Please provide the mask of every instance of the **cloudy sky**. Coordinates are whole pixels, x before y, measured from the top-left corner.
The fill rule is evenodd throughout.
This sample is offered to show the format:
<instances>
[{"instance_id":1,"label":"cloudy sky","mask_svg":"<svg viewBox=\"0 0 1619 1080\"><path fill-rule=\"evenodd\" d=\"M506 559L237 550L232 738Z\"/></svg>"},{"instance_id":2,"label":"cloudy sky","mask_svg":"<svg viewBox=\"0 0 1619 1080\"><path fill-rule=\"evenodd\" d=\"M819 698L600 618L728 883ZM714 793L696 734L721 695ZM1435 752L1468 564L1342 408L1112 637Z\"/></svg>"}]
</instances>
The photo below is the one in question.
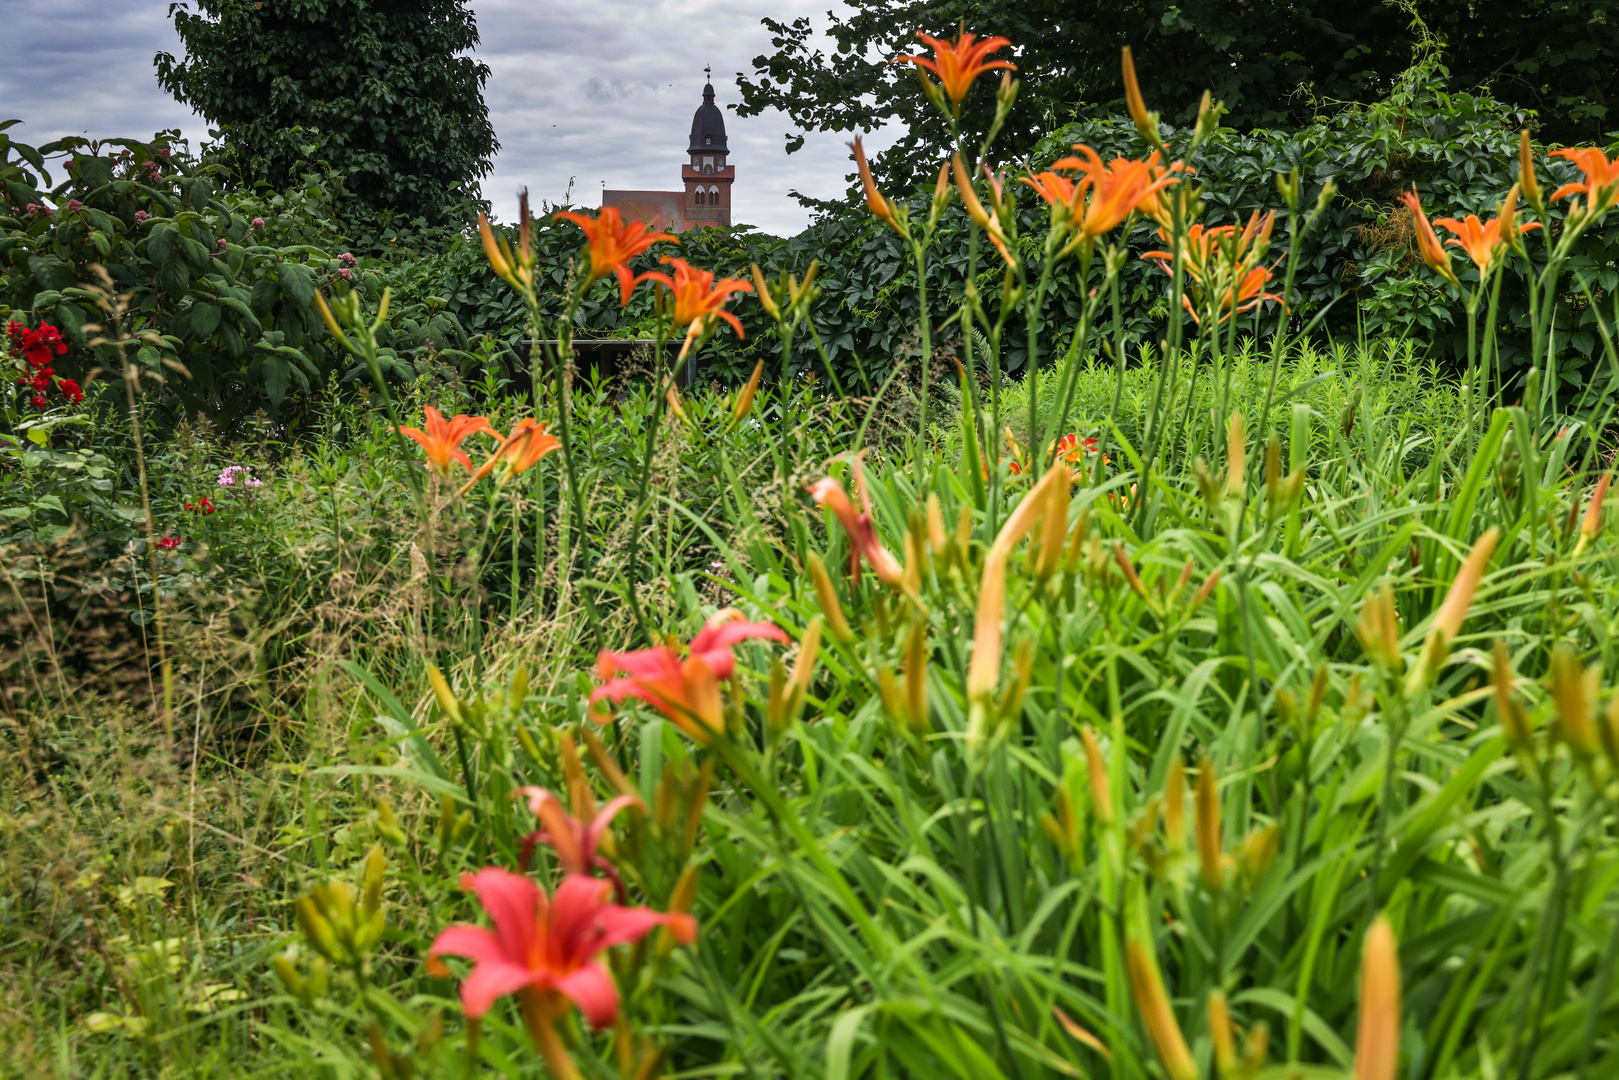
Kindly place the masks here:
<instances>
[{"instance_id":1,"label":"cloudy sky","mask_svg":"<svg viewBox=\"0 0 1619 1080\"><path fill-rule=\"evenodd\" d=\"M810 15L824 24L825 0L471 0L483 39L476 55L493 70L485 94L501 149L483 189L502 216L510 218L518 188L527 184L534 198L560 201L572 181L574 202L598 206L601 187L676 190L692 113L700 102L704 66L712 64L718 104L737 104L736 71L751 72L751 57L769 51L769 38L759 19ZM24 119L12 135L34 145L68 134L146 136L161 128L178 127L195 142L206 134L206 123L160 90L151 61L156 51L182 51L167 15L169 0L0 0L0 25L27 48L0 65L0 119ZM782 147L790 125L781 114L738 119L727 110L727 131L738 178L733 190L733 219L784 236L805 226L808 215L786 194L791 187L824 198L842 191L849 164L843 134L812 134L803 149L789 157ZM867 145L877 151L892 141L879 133Z\"/></svg>"}]
</instances>

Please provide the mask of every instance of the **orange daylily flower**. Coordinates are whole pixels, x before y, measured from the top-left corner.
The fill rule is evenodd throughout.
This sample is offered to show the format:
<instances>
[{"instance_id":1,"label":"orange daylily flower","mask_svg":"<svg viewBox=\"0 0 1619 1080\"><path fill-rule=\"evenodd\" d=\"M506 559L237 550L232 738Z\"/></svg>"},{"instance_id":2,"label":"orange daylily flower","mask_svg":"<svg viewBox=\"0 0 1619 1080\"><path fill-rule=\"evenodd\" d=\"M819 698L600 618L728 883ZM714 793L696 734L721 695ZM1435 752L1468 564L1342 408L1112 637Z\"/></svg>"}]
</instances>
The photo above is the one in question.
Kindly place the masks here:
<instances>
[{"instance_id":1,"label":"orange daylily flower","mask_svg":"<svg viewBox=\"0 0 1619 1080\"><path fill-rule=\"evenodd\" d=\"M1011 44L1009 39L997 36L976 40L975 35L962 30L954 42L935 38L920 32L915 35L935 53L932 59L919 56L903 55L895 58L894 63L910 62L936 75L947 97L953 104L959 105L978 76L992 69L1018 70L1013 63L1005 59L985 60L987 56Z\"/></svg>"},{"instance_id":2,"label":"orange daylily flower","mask_svg":"<svg viewBox=\"0 0 1619 1080\"><path fill-rule=\"evenodd\" d=\"M1456 235L1446 242L1446 246L1457 246L1463 249L1476 266L1481 278L1489 272L1500 250L1511 236L1540 227L1537 222L1519 226L1516 221L1515 205L1517 189L1515 184L1502 206L1500 216L1482 223L1477 215L1469 215L1461 221L1451 218L1434 219L1433 224L1442 227Z\"/></svg>"},{"instance_id":3,"label":"orange daylily flower","mask_svg":"<svg viewBox=\"0 0 1619 1080\"><path fill-rule=\"evenodd\" d=\"M579 213L566 211L557 213L553 218L573 221L584 231L588 241L590 259L589 280L593 281L610 273L616 274L621 284L621 304L627 304L637 278L633 277L625 264L657 242L666 240L678 243L678 239L671 234L649 232L645 221L625 224L617 207L603 207L595 219Z\"/></svg>"},{"instance_id":4,"label":"orange daylily flower","mask_svg":"<svg viewBox=\"0 0 1619 1080\"><path fill-rule=\"evenodd\" d=\"M727 278L716 280L714 273L694 267L682 259L665 255L660 261L673 267L673 277L658 271L649 271L635 277L633 281L651 280L663 284L674 296L673 323L678 326L701 321L706 331L708 321L717 317L728 321L740 337L745 336L742 324L732 313L722 310L731 293L754 291L754 286L744 280Z\"/></svg>"},{"instance_id":5,"label":"orange daylily flower","mask_svg":"<svg viewBox=\"0 0 1619 1080\"><path fill-rule=\"evenodd\" d=\"M1158 194L1178 181L1176 174L1185 169L1182 162L1174 162L1166 168L1160 165L1160 155L1156 150L1145 160L1118 158L1105 165L1095 150L1082 144L1072 147L1084 156L1063 158L1052 164L1053 170L1065 169L1080 170L1086 173L1090 191L1083 216L1079 224L1080 239L1093 241L1122 223L1135 210L1162 221L1165 212Z\"/></svg>"},{"instance_id":6,"label":"orange daylily flower","mask_svg":"<svg viewBox=\"0 0 1619 1080\"><path fill-rule=\"evenodd\" d=\"M1224 323L1234 314L1243 313L1253 310L1266 300L1285 303L1282 296L1262 291L1273 275L1265 267L1253 267L1244 274L1239 282L1228 288L1221 294L1218 321ZM1183 295L1183 302L1197 321L1197 315Z\"/></svg>"},{"instance_id":7,"label":"orange daylily flower","mask_svg":"<svg viewBox=\"0 0 1619 1080\"><path fill-rule=\"evenodd\" d=\"M1551 201L1583 194L1591 215L1602 213L1619 202L1619 161L1610 161L1602 149L1595 147L1581 148L1564 148L1553 151L1551 157L1562 157L1574 162L1584 175L1584 181L1565 184L1552 192Z\"/></svg>"},{"instance_id":8,"label":"orange daylily flower","mask_svg":"<svg viewBox=\"0 0 1619 1080\"><path fill-rule=\"evenodd\" d=\"M448 474L452 463L457 462L467 469L472 468L468 455L460 449L460 444L467 436L479 432L495 432L485 417L460 414L447 421L437 409L430 406L424 409L425 430L400 425L398 431L422 445L431 469L441 474Z\"/></svg>"},{"instance_id":9,"label":"orange daylily flower","mask_svg":"<svg viewBox=\"0 0 1619 1080\"><path fill-rule=\"evenodd\" d=\"M505 468L499 483L503 486L514 476L526 471L542 458L560 446L559 440L548 432L546 423L526 418L517 422L512 432L478 469L462 490L467 490L504 462Z\"/></svg>"},{"instance_id":10,"label":"orange daylily flower","mask_svg":"<svg viewBox=\"0 0 1619 1080\"><path fill-rule=\"evenodd\" d=\"M1459 284L1448 255L1439 241L1421 206L1419 198L1414 190L1402 194L1401 198L1412 214L1419 253L1428 266L1454 284Z\"/></svg>"},{"instance_id":11,"label":"orange daylily flower","mask_svg":"<svg viewBox=\"0 0 1619 1080\"><path fill-rule=\"evenodd\" d=\"M1076 214L1079 204L1091 182L1087 175L1076 184L1066 177L1052 171L1044 171L1031 176L1019 177L1020 181L1033 189L1053 209L1054 227L1065 227Z\"/></svg>"},{"instance_id":12,"label":"orange daylily flower","mask_svg":"<svg viewBox=\"0 0 1619 1080\"><path fill-rule=\"evenodd\" d=\"M1199 284L1207 284L1216 274L1219 259L1226 246L1238 234L1236 225L1208 226L1199 223L1191 225L1182 241L1182 266L1188 277ZM1165 272L1171 272L1174 256L1168 249L1145 252L1141 258L1158 262ZM1169 237L1161 227L1158 232L1161 241L1169 242Z\"/></svg>"},{"instance_id":13,"label":"orange daylily flower","mask_svg":"<svg viewBox=\"0 0 1619 1080\"><path fill-rule=\"evenodd\" d=\"M833 477L825 477L808 487L808 492L817 504L833 511L848 535L851 546L849 574L853 583L858 583L860 574L860 559L863 555L882 582L894 588L902 588L904 571L897 559L885 549L876 534L869 495L865 487L860 466L857 460L855 466L856 485L861 498L862 508L857 511L841 484Z\"/></svg>"}]
</instances>

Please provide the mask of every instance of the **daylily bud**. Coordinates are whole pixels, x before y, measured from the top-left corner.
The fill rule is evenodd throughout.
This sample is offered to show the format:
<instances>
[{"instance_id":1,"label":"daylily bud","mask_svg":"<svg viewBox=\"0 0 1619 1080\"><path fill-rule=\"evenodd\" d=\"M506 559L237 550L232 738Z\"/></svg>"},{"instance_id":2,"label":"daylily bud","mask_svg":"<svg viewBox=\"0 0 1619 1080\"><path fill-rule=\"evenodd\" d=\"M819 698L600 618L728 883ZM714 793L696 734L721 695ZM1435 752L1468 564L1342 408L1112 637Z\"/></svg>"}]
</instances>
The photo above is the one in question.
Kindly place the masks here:
<instances>
[{"instance_id":1,"label":"daylily bud","mask_svg":"<svg viewBox=\"0 0 1619 1080\"><path fill-rule=\"evenodd\" d=\"M930 729L928 710L927 681L928 658L927 627L924 620L917 620L912 626L907 645L905 659L905 708L907 722L912 732L921 733Z\"/></svg>"},{"instance_id":2,"label":"daylily bud","mask_svg":"<svg viewBox=\"0 0 1619 1080\"><path fill-rule=\"evenodd\" d=\"M1596 483L1588 506L1581 523L1579 540L1574 551L1575 556L1581 554L1586 546L1595 539L1601 529L1603 521L1603 505L1613 474L1611 470L1602 475Z\"/></svg>"},{"instance_id":3,"label":"daylily bud","mask_svg":"<svg viewBox=\"0 0 1619 1080\"><path fill-rule=\"evenodd\" d=\"M762 376L763 366L762 358L757 363L747 383L739 393L730 413L730 427L734 428L749 414Z\"/></svg>"},{"instance_id":4,"label":"daylily bud","mask_svg":"<svg viewBox=\"0 0 1619 1080\"><path fill-rule=\"evenodd\" d=\"M1216 567L1205 580L1193 597L1188 606L1188 611L1196 611L1207 599L1213 592L1222 575L1222 568Z\"/></svg>"},{"instance_id":5,"label":"daylily bud","mask_svg":"<svg viewBox=\"0 0 1619 1080\"><path fill-rule=\"evenodd\" d=\"M321 292L316 291L315 296L317 307L328 330L346 350L352 351L352 347L349 343L331 309Z\"/></svg>"},{"instance_id":6,"label":"daylily bud","mask_svg":"<svg viewBox=\"0 0 1619 1080\"><path fill-rule=\"evenodd\" d=\"M1201 98L1195 124L1192 143L1194 147L1202 144L1218 130L1220 117L1225 110L1222 104L1213 100L1211 92L1206 89Z\"/></svg>"},{"instance_id":7,"label":"daylily bud","mask_svg":"<svg viewBox=\"0 0 1619 1080\"><path fill-rule=\"evenodd\" d=\"M1509 653L1504 641L1496 640L1492 668L1492 678L1498 721L1515 750L1525 751L1533 748L1533 734L1526 715L1514 696L1514 680Z\"/></svg>"},{"instance_id":8,"label":"daylily bud","mask_svg":"<svg viewBox=\"0 0 1619 1080\"><path fill-rule=\"evenodd\" d=\"M962 200L963 206L972 221L985 232L1009 266L1017 265L1007 246L999 221L991 217L978 198L968 175L961 155L958 151L952 155L952 168L957 191ZM1003 286L1003 303L1011 281L1010 272Z\"/></svg>"},{"instance_id":9,"label":"daylily bud","mask_svg":"<svg viewBox=\"0 0 1619 1080\"><path fill-rule=\"evenodd\" d=\"M1203 459L1199 457L1194 460L1193 467L1194 474L1200 494L1208 508L1212 511L1218 507L1220 496L1218 484L1210 473Z\"/></svg>"},{"instance_id":10,"label":"daylily bud","mask_svg":"<svg viewBox=\"0 0 1619 1080\"><path fill-rule=\"evenodd\" d=\"M1041 818L1041 827L1061 854L1071 857L1079 851L1078 821L1066 786L1059 785L1055 793L1052 810Z\"/></svg>"},{"instance_id":11,"label":"daylily bud","mask_svg":"<svg viewBox=\"0 0 1619 1080\"><path fill-rule=\"evenodd\" d=\"M386 841L397 846L401 846L406 843L406 837L390 805L386 799L379 799L377 803L378 833Z\"/></svg>"},{"instance_id":12,"label":"daylily bud","mask_svg":"<svg viewBox=\"0 0 1619 1080\"><path fill-rule=\"evenodd\" d=\"M1354 1080L1396 1080L1399 1056L1401 997L1400 976L1397 946L1392 926L1386 915L1380 915L1368 930L1364 945L1360 992L1360 1003L1353 1076Z\"/></svg>"},{"instance_id":13,"label":"daylily bud","mask_svg":"<svg viewBox=\"0 0 1619 1080\"><path fill-rule=\"evenodd\" d=\"M906 231L896 217L893 204L878 191L864 153L861 138L857 136L849 145L852 150L868 207L875 217L902 235L906 235Z\"/></svg>"},{"instance_id":14,"label":"daylily bud","mask_svg":"<svg viewBox=\"0 0 1619 1080\"><path fill-rule=\"evenodd\" d=\"M1080 731L1086 757L1086 762L1092 798L1092 806L1098 822L1104 826L1110 826L1115 819L1107 768L1092 728L1087 724Z\"/></svg>"},{"instance_id":15,"label":"daylily bud","mask_svg":"<svg viewBox=\"0 0 1619 1080\"><path fill-rule=\"evenodd\" d=\"M822 617L818 616L811 619L801 638L799 652L786 688L785 711L777 721L781 728L789 726L798 719L804 706L809 686L813 678L819 650L822 624Z\"/></svg>"},{"instance_id":16,"label":"daylily bud","mask_svg":"<svg viewBox=\"0 0 1619 1080\"><path fill-rule=\"evenodd\" d=\"M1122 542L1114 544L1113 552L1116 562L1130 588L1143 599L1147 599L1147 594L1138 574L1125 551Z\"/></svg>"},{"instance_id":17,"label":"daylily bud","mask_svg":"<svg viewBox=\"0 0 1619 1080\"><path fill-rule=\"evenodd\" d=\"M826 624L835 639L846 646L854 641L854 636L845 618L829 575L818 556L811 551L805 559Z\"/></svg>"},{"instance_id":18,"label":"daylily bud","mask_svg":"<svg viewBox=\"0 0 1619 1080\"><path fill-rule=\"evenodd\" d=\"M1019 89L1020 83L1012 77L1010 69L1003 72L996 94L997 109L995 126L999 127L1013 108Z\"/></svg>"},{"instance_id":19,"label":"daylily bud","mask_svg":"<svg viewBox=\"0 0 1619 1080\"><path fill-rule=\"evenodd\" d=\"M1355 630L1365 651L1374 661L1391 670L1397 670L1403 661L1399 643L1399 629L1391 589L1386 585L1367 598Z\"/></svg>"},{"instance_id":20,"label":"daylily bud","mask_svg":"<svg viewBox=\"0 0 1619 1080\"><path fill-rule=\"evenodd\" d=\"M436 665L428 664L428 675L434 694L443 713L457 723L462 722L462 715L458 700L451 691L446 679Z\"/></svg>"},{"instance_id":21,"label":"daylily bud","mask_svg":"<svg viewBox=\"0 0 1619 1080\"><path fill-rule=\"evenodd\" d=\"M1406 688L1407 693L1415 693L1423 683L1432 678L1444 660L1450 643L1460 631L1478 585L1499 539L1499 529L1492 527L1484 533L1476 543L1454 579L1426 640L1418 664L1414 666L1408 678Z\"/></svg>"},{"instance_id":22,"label":"daylily bud","mask_svg":"<svg viewBox=\"0 0 1619 1080\"><path fill-rule=\"evenodd\" d=\"M948 205L950 190L950 164L946 162L941 164L930 207L930 223L936 221Z\"/></svg>"},{"instance_id":23,"label":"daylily bud","mask_svg":"<svg viewBox=\"0 0 1619 1080\"><path fill-rule=\"evenodd\" d=\"M1578 757L1587 759L1599 750L1599 738L1592 720L1592 699L1600 667L1595 667L1588 673L1582 670L1578 657L1567 644L1560 642L1553 649L1550 664L1550 688L1559 718L1559 729L1563 738Z\"/></svg>"},{"instance_id":24,"label":"daylily bud","mask_svg":"<svg viewBox=\"0 0 1619 1080\"><path fill-rule=\"evenodd\" d=\"M1544 208L1541 192L1535 172L1532 149L1528 130L1523 128L1520 132L1519 147L1519 160L1520 168L1518 183L1526 201L1538 212L1543 212Z\"/></svg>"},{"instance_id":25,"label":"daylily bud","mask_svg":"<svg viewBox=\"0 0 1619 1080\"><path fill-rule=\"evenodd\" d=\"M1068 482L1053 485L1047 500L1048 504L1042 523L1036 567L1036 577L1044 583L1059 567L1067 538L1070 495ZM1060 461L1053 466L1053 472L1064 472L1065 468Z\"/></svg>"},{"instance_id":26,"label":"daylily bud","mask_svg":"<svg viewBox=\"0 0 1619 1080\"><path fill-rule=\"evenodd\" d=\"M1171 1080L1198 1080L1198 1070L1174 1015L1155 960L1144 943L1133 938L1126 941L1126 966L1129 985L1144 1026Z\"/></svg>"},{"instance_id":27,"label":"daylily bud","mask_svg":"<svg viewBox=\"0 0 1619 1080\"><path fill-rule=\"evenodd\" d=\"M1184 764L1177 753L1172 760L1166 781L1164 797L1164 824L1167 849L1175 856L1185 851L1185 787Z\"/></svg>"},{"instance_id":28,"label":"daylily bud","mask_svg":"<svg viewBox=\"0 0 1619 1080\"><path fill-rule=\"evenodd\" d=\"M1280 841L1280 830L1272 825L1251 831L1242 841L1238 850L1239 862L1250 883L1263 877L1279 851Z\"/></svg>"},{"instance_id":29,"label":"daylily bud","mask_svg":"<svg viewBox=\"0 0 1619 1080\"><path fill-rule=\"evenodd\" d=\"M1201 877L1206 887L1212 892L1219 892L1223 884L1223 855L1221 809L1213 762L1205 757L1200 765L1196 788L1195 811L1195 828Z\"/></svg>"},{"instance_id":30,"label":"daylily bud","mask_svg":"<svg viewBox=\"0 0 1619 1080\"><path fill-rule=\"evenodd\" d=\"M1126 45L1122 51L1122 75L1128 112L1137 129L1153 148L1163 149L1163 143L1158 127L1158 114L1147 111L1138 83L1130 47Z\"/></svg>"},{"instance_id":31,"label":"daylily bud","mask_svg":"<svg viewBox=\"0 0 1619 1080\"><path fill-rule=\"evenodd\" d=\"M772 319L779 322L781 318L781 312L772 294L759 265L755 262L750 266L755 285L755 294L761 304Z\"/></svg>"},{"instance_id":32,"label":"daylily bud","mask_svg":"<svg viewBox=\"0 0 1619 1080\"><path fill-rule=\"evenodd\" d=\"M478 215L479 231L486 257L495 273L504 280L515 286L518 282L510 264L497 243L485 214L481 210Z\"/></svg>"},{"instance_id":33,"label":"daylily bud","mask_svg":"<svg viewBox=\"0 0 1619 1080\"><path fill-rule=\"evenodd\" d=\"M1232 413L1228 426L1226 484L1227 494L1231 496L1241 496L1245 489L1245 427L1241 412Z\"/></svg>"},{"instance_id":34,"label":"daylily bud","mask_svg":"<svg viewBox=\"0 0 1619 1080\"><path fill-rule=\"evenodd\" d=\"M1301 189L1301 184L1299 171L1296 166L1287 173L1278 173L1276 177L1276 186L1279 194L1290 212L1297 212Z\"/></svg>"},{"instance_id":35,"label":"daylily bud","mask_svg":"<svg viewBox=\"0 0 1619 1080\"><path fill-rule=\"evenodd\" d=\"M519 231L519 257L522 264L526 267L532 265L531 250L531 225L527 187L522 187L519 193L520 210L519 215L520 222Z\"/></svg>"},{"instance_id":36,"label":"daylily bud","mask_svg":"<svg viewBox=\"0 0 1619 1080\"><path fill-rule=\"evenodd\" d=\"M945 553L950 539L945 531L942 515L942 507L936 494L930 493L926 502L926 520L930 550L935 558L941 558Z\"/></svg>"},{"instance_id":37,"label":"daylily bud","mask_svg":"<svg viewBox=\"0 0 1619 1080\"><path fill-rule=\"evenodd\" d=\"M1236 1065L1236 1050L1233 1030L1225 995L1216 989L1210 993L1207 1005L1209 1032L1213 1044L1216 1067L1223 1077L1233 1071Z\"/></svg>"}]
</instances>

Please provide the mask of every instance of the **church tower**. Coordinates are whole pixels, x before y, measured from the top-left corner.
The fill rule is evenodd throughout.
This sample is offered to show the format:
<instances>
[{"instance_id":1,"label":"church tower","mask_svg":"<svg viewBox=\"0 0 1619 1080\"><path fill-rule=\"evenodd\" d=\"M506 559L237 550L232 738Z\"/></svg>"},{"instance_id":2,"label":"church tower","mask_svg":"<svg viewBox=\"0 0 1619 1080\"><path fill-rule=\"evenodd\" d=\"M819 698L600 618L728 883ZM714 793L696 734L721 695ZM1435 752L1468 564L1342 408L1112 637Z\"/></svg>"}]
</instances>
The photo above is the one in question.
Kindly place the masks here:
<instances>
[{"instance_id":1,"label":"church tower","mask_svg":"<svg viewBox=\"0 0 1619 1080\"><path fill-rule=\"evenodd\" d=\"M688 149L689 160L682 168L682 179L685 192L684 216L690 227L731 224L731 188L735 175L735 167L727 164L728 148L723 113L715 103L715 91L710 81L703 90L703 102L694 113Z\"/></svg>"}]
</instances>

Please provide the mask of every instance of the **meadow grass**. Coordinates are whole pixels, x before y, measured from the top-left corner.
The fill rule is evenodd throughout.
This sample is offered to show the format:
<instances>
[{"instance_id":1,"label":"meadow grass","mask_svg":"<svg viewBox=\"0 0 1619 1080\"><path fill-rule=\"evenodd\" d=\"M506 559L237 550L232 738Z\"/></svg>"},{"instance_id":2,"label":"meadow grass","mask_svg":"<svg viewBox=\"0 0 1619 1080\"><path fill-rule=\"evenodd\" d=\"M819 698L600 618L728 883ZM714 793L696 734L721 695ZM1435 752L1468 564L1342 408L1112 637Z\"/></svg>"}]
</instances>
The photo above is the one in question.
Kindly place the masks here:
<instances>
[{"instance_id":1,"label":"meadow grass","mask_svg":"<svg viewBox=\"0 0 1619 1080\"><path fill-rule=\"evenodd\" d=\"M819 521L795 490L827 469L855 494L847 450L868 402L800 406L787 439L804 449L790 489L771 458L783 436L770 392L726 435L728 399L693 393L657 441L641 578L627 581L628 531L650 394L581 393L574 417L589 518L582 544L552 467L535 469L495 505L437 490L411 500L404 456L372 408L333 404L318 439L290 454L267 443L253 463L267 483L168 581L175 705L115 671L143 664L150 647L111 634L95 660L61 663L62 649L124 613L64 558L46 580L12 559L9 604L4 1045L21 1076L465 1075L470 1047L451 979L428 975L421 958L437 930L478 916L456 873L490 864L514 866L534 821L517 787L636 793L647 808L620 817L613 850L638 900L664 910L694 867L695 947L645 946L615 960L627 1022L620 1036L570 1036L588 1074L634 1076L654 1054L671 1075L1179 1075L1174 1040L1153 1017L1152 970L1197 1075L1341 1076L1356 1056L1362 938L1383 912L1398 939L1404 1076L1607 1075L1615 1066L1613 783L1613 532L1589 488L1605 464L1589 430L1535 432L1520 410L1499 410L1477 448L1461 445L1455 390L1396 344L1363 351L1300 349L1287 359L1267 426L1278 442L1270 465L1257 420L1208 415L1217 383L1206 371L1147 500L1127 501L1118 461L1139 438L1151 367L1128 369L1116 425L1105 428L1115 371L1091 366L1078 378L1070 429L1110 441L1108 466L1086 455L1054 529L1032 522L1029 545L995 544L1006 527L971 508L971 473L945 413L921 483L903 446L864 459L880 544L902 556L903 583L847 576L848 539ZM723 732L689 731L637 705L605 727L585 717L595 649L636 639L631 588L651 624L683 640L727 604L803 639L818 624L819 657L743 644ZM322 880L357 880L374 845L386 855L385 935L347 970L304 941L292 905ZM520 1077L540 1070L517 1016L497 1006L478 1031L479 1070ZM1003 664L985 697L968 670L986 643L974 624L992 563L1004 577ZM1459 567L1489 529L1498 537L1460 632L1433 629ZM1234 357L1228 401L1259 401L1269 358ZM201 438L153 471L207 475L225 460ZM842 636L797 551L819 551L849 631ZM1008 384L1001 405L1018 432L1027 389ZM518 521L518 592L508 592L512 516ZM1035 486L1000 469L1011 506ZM435 697L426 673L442 664L453 697ZM518 406L488 402L502 431ZM1227 1013L1237 1055L1222 1065Z\"/></svg>"}]
</instances>

